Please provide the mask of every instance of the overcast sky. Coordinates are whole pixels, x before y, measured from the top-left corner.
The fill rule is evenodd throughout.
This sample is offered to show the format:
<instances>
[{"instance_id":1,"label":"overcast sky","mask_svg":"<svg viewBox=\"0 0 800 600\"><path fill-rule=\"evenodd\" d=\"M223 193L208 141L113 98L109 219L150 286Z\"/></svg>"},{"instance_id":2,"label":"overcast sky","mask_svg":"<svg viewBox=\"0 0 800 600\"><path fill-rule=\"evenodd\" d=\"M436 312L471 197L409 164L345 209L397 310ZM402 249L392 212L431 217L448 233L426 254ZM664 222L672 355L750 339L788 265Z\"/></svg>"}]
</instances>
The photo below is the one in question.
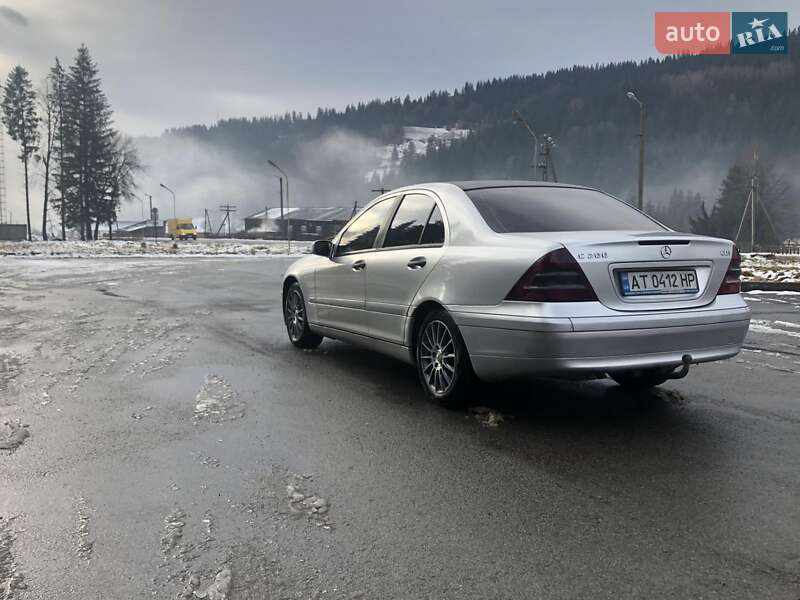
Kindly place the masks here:
<instances>
[{"instance_id":1,"label":"overcast sky","mask_svg":"<svg viewBox=\"0 0 800 600\"><path fill-rule=\"evenodd\" d=\"M439 0L320 0L217 0L0 0L0 73L5 74L16 63L25 65L37 81L44 76L55 55L70 63L79 44L85 41L98 63L119 127L134 135L157 134L169 126L213 122L219 117L281 113L288 110L314 111L320 105L340 108L352 101L405 94L418 95L433 89L450 89L470 81L511 74L537 72L557 67L653 56L653 14L655 10L750 10L755 3L762 10L789 10L789 2L680 2L639 0L626 2Z\"/></svg>"},{"instance_id":2,"label":"overcast sky","mask_svg":"<svg viewBox=\"0 0 800 600\"><path fill-rule=\"evenodd\" d=\"M575 1L507 0L179 0L0 0L0 78L17 63L26 66L38 86L57 56L70 65L80 43L86 43L99 66L105 89L114 110L117 127L131 135L158 135L167 127L213 122L224 117L269 115L293 110L314 112L318 106L343 108L347 103L459 87L465 82L571 66L656 56L652 37L655 10L790 10L793 3L782 0L685 1L663 0ZM15 158L18 148L6 138L6 166L8 198L17 221L23 212L21 170ZM38 197L33 204L34 224L40 213ZM796 27L798 11L789 14L790 27Z\"/></svg>"}]
</instances>

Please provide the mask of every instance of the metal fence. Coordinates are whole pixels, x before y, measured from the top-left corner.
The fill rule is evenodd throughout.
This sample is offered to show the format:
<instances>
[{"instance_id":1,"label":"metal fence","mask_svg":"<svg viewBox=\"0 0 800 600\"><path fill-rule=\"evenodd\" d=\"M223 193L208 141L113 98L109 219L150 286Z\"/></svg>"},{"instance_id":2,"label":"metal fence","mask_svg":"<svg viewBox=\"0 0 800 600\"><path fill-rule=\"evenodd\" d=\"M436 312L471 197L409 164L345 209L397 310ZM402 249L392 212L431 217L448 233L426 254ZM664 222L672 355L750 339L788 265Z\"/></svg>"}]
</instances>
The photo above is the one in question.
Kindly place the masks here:
<instances>
[{"instance_id":1,"label":"metal fence","mask_svg":"<svg viewBox=\"0 0 800 600\"><path fill-rule=\"evenodd\" d=\"M761 253L783 254L800 255L800 244L790 243L789 244L771 245L756 245L756 252Z\"/></svg>"},{"instance_id":2,"label":"metal fence","mask_svg":"<svg viewBox=\"0 0 800 600\"><path fill-rule=\"evenodd\" d=\"M16 224L0 224L0 241L22 241L27 239L27 226L23 224L20 225Z\"/></svg>"}]
</instances>

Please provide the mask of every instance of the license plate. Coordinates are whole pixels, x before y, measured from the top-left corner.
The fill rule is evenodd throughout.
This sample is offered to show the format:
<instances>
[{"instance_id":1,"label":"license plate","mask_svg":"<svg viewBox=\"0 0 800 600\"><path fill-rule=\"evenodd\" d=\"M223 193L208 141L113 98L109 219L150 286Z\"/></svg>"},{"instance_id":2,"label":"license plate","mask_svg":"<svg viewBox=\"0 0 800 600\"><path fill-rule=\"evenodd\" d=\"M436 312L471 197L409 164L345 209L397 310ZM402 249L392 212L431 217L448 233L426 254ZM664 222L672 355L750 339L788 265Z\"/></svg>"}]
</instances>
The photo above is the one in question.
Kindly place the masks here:
<instances>
[{"instance_id":1,"label":"license plate","mask_svg":"<svg viewBox=\"0 0 800 600\"><path fill-rule=\"evenodd\" d=\"M631 296L696 293L699 289L695 270L691 270L625 271L621 271L620 276L622 291L624 296Z\"/></svg>"}]
</instances>

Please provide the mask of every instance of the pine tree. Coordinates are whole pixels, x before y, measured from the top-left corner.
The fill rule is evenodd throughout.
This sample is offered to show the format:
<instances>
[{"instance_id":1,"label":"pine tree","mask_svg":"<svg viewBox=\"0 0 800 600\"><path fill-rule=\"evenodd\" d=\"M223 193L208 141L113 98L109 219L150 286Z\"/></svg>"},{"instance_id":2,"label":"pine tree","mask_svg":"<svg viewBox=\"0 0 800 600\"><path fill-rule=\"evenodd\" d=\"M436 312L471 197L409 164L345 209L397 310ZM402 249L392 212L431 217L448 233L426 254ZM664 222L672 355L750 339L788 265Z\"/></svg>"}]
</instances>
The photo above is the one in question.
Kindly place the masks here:
<instances>
[{"instance_id":1,"label":"pine tree","mask_svg":"<svg viewBox=\"0 0 800 600\"><path fill-rule=\"evenodd\" d=\"M26 207L28 240L32 240L30 210L29 171L29 162L37 147L38 139L38 119L36 111L36 97L27 70L17 64L8 76L3 92L2 105L2 120L10 137L19 144L21 149L19 157L24 167L25 195Z\"/></svg>"},{"instance_id":2,"label":"pine tree","mask_svg":"<svg viewBox=\"0 0 800 600\"><path fill-rule=\"evenodd\" d=\"M755 244L759 245L779 243L796 229L799 215L797 205L791 201L788 185L776 176L771 166L760 160L752 164L737 162L729 170L720 187L720 193L710 213L703 207L698 217L691 220L692 232L718 236L737 241L747 239L750 235L750 208L744 213L754 181L757 186L756 212L755 216L756 226L754 234Z\"/></svg>"},{"instance_id":3,"label":"pine tree","mask_svg":"<svg viewBox=\"0 0 800 600\"><path fill-rule=\"evenodd\" d=\"M109 166L113 161L111 115L111 109L101 86L97 65L92 59L86 46L81 45L67 78L64 118L65 131L64 144L64 167L70 178L67 188L66 201L70 225L77 226L82 240L94 239L100 222L108 218L104 209L105 187Z\"/></svg>"}]
</instances>

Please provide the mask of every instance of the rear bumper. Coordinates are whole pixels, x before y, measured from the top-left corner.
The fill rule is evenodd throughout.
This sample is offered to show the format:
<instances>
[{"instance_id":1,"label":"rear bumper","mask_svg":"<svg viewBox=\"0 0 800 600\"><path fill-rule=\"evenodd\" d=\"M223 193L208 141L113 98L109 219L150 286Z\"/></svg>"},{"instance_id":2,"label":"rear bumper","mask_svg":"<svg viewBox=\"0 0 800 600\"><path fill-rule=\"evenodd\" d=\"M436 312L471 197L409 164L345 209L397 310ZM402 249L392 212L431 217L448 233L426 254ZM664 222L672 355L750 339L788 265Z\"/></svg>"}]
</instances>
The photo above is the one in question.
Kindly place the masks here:
<instances>
[{"instance_id":1,"label":"rear bumper","mask_svg":"<svg viewBox=\"0 0 800 600\"><path fill-rule=\"evenodd\" d=\"M725 359L736 355L740 350L749 326L750 312L746 305L732 308L673 312L656 315L637 314L605 317L549 319L455 311L451 312L460 329L477 375L485 379L496 379L535 374L593 373L661 366L678 366L685 354L690 354L694 363Z\"/></svg>"}]
</instances>

